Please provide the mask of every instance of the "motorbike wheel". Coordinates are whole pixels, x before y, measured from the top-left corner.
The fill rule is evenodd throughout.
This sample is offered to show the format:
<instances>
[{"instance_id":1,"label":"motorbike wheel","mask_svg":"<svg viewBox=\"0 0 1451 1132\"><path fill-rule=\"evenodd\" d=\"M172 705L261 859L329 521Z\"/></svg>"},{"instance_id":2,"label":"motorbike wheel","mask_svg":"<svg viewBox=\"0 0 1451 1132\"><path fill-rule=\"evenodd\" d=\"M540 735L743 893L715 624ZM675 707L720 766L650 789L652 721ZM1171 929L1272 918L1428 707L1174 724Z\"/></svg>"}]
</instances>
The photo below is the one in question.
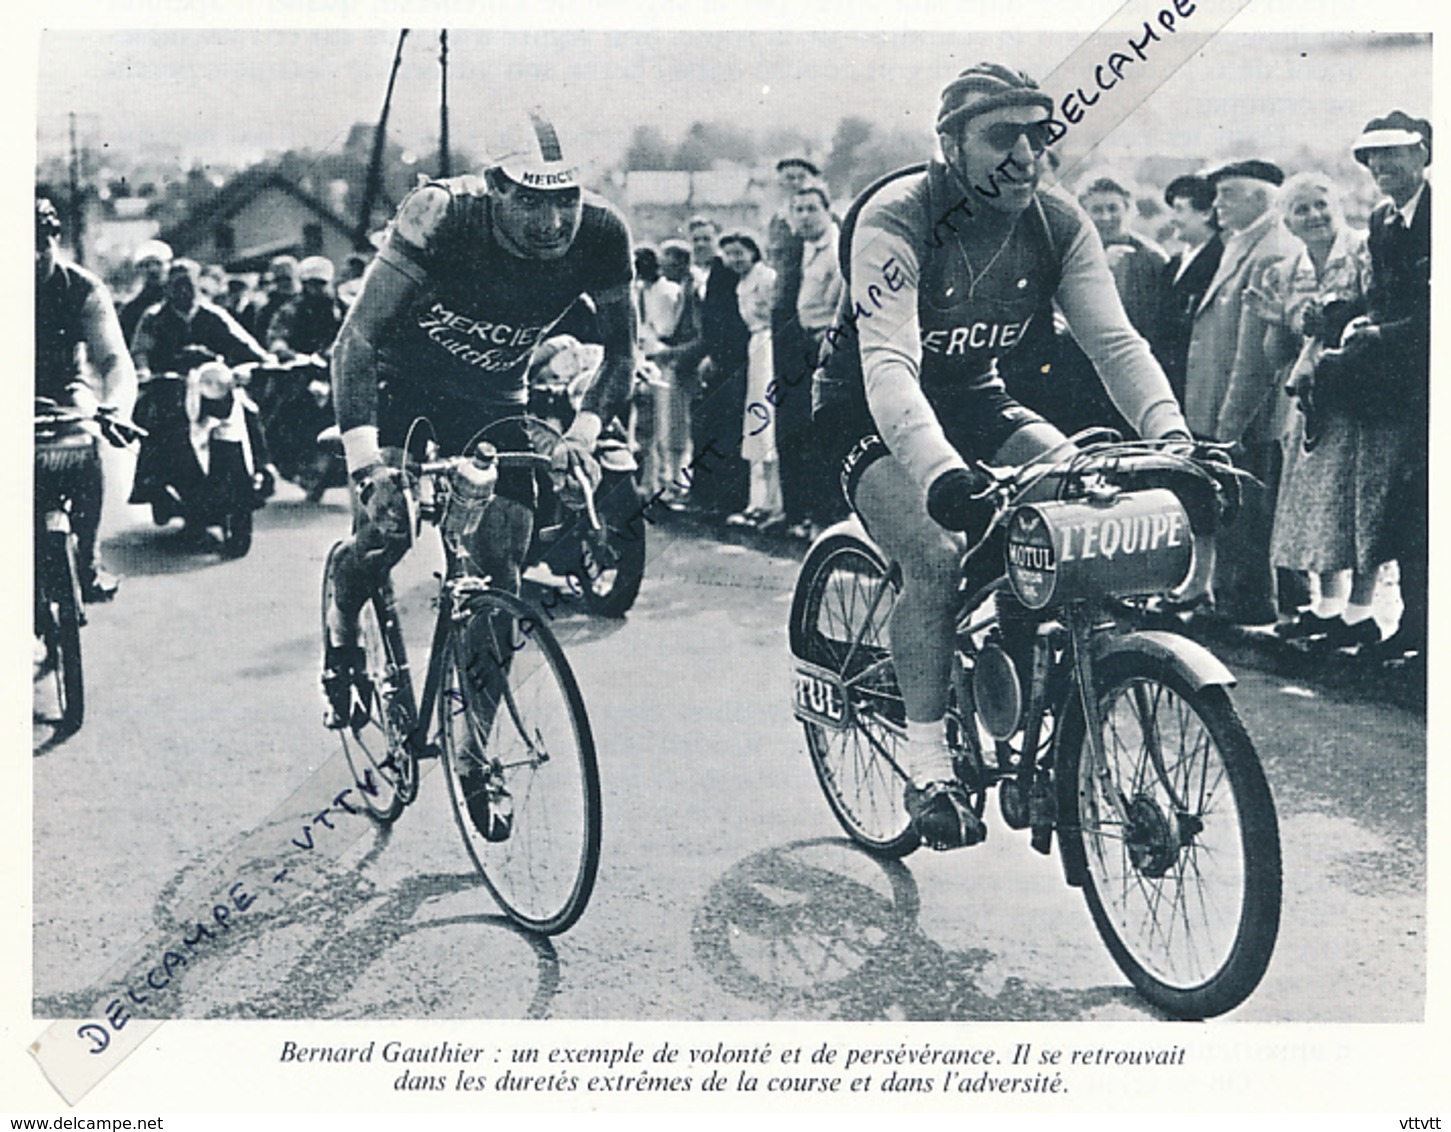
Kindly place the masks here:
<instances>
[{"instance_id":1,"label":"motorbike wheel","mask_svg":"<svg viewBox=\"0 0 1451 1132\"><path fill-rule=\"evenodd\" d=\"M1242 1003L1261 981L1275 945L1281 909L1282 878L1280 845L1274 804L1256 752L1224 688L1212 685L1197 687L1180 666L1157 655L1129 650L1100 664L1096 677L1105 766L1097 769L1080 710L1074 713L1063 735L1059 813L1076 814L1079 829L1060 828L1065 854L1082 866L1083 890L1096 926L1116 963L1147 1000L1176 1017L1198 1019L1219 1015Z\"/></svg>"},{"instance_id":2,"label":"motorbike wheel","mask_svg":"<svg viewBox=\"0 0 1451 1132\"><path fill-rule=\"evenodd\" d=\"M641 587L646 561L646 537L643 524L637 532L623 532L607 519L602 519L602 529L597 532L586 529L579 540L579 568L578 573L583 601L588 611L599 616L616 618L624 616L634 603Z\"/></svg>"},{"instance_id":3,"label":"motorbike wheel","mask_svg":"<svg viewBox=\"0 0 1451 1132\"><path fill-rule=\"evenodd\" d=\"M902 857L916 849L921 842L910 826L903 798L905 778L897 764L898 753L905 740L905 711L889 653L887 629L897 592L886 563L871 546L848 534L835 534L824 539L811 549L796 582L789 623L790 645L794 657L831 672L840 684L822 690L819 678L798 672L796 695L834 699L844 686L847 702L837 705L843 719L839 726L803 721L807 746L818 781L837 820L853 839L879 856ZM816 680L815 688L802 682Z\"/></svg>"},{"instance_id":4,"label":"motorbike wheel","mask_svg":"<svg viewBox=\"0 0 1451 1132\"><path fill-rule=\"evenodd\" d=\"M222 554L224 558L237 559L245 556L250 550L253 534L253 510L250 504L244 503L225 515L221 523L222 533Z\"/></svg>"}]
</instances>

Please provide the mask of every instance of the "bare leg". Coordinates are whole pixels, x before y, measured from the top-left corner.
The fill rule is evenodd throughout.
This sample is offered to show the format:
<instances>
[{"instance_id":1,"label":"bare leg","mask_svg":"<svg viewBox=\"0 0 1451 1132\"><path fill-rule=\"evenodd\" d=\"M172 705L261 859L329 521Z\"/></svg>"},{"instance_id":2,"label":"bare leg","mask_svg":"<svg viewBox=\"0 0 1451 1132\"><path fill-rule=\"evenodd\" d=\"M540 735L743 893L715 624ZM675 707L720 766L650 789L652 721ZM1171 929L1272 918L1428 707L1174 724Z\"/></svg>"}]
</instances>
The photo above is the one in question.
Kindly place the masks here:
<instances>
[{"instance_id":1,"label":"bare leg","mask_svg":"<svg viewBox=\"0 0 1451 1132\"><path fill-rule=\"evenodd\" d=\"M888 457L875 461L862 475L855 495L856 506L872 536L890 558L900 564L904 578L889 627L892 655L909 722L931 722L944 718L954 645L955 588L959 559L965 547L962 538L941 528L926 514L921 491L895 459Z\"/></svg>"}]
</instances>

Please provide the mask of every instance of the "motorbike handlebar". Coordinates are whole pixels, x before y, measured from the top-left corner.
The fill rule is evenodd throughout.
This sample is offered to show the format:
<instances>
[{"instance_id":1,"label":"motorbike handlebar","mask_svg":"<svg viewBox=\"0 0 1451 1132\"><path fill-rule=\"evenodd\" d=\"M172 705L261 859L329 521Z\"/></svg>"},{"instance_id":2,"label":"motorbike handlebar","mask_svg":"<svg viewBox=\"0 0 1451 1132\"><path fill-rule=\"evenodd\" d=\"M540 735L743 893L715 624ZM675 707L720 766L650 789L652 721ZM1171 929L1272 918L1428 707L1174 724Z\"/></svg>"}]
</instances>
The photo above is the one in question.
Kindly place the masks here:
<instances>
[{"instance_id":1,"label":"motorbike handlebar","mask_svg":"<svg viewBox=\"0 0 1451 1132\"><path fill-rule=\"evenodd\" d=\"M81 412L67 406L63 406L48 398L36 398L34 425L37 432L52 429L59 425L96 425L101 435L114 447L124 447L149 435L148 430L119 415L119 411L115 406L101 405L93 412Z\"/></svg>"}]
</instances>

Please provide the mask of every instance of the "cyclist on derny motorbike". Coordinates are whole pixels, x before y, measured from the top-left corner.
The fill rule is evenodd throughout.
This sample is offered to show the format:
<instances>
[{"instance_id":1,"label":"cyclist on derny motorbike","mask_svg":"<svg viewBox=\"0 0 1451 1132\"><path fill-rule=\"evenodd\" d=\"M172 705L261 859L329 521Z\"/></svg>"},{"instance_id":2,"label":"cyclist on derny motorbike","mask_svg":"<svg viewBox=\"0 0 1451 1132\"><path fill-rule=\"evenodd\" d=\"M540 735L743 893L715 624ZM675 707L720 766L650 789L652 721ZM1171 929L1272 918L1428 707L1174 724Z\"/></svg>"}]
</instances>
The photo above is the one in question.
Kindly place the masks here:
<instances>
[{"instance_id":1,"label":"cyclist on derny motorbike","mask_svg":"<svg viewBox=\"0 0 1451 1132\"><path fill-rule=\"evenodd\" d=\"M940 152L927 166L877 183L854 205L843 254L850 285L813 390L814 415L850 504L884 552L902 566L902 585L889 628L891 653L906 708L905 804L921 841L939 850L977 843L986 832L954 774L944 723L951 672L960 557L982 534L994 511L972 461L1019 465L1064 442L1063 433L1008 394L1001 370L1047 359L1055 301L1125 419L1145 438L1190 438L1183 417L1158 363L1123 311L1101 242L1087 216L1065 192L1038 184L1054 129L1051 98L1025 73L985 62L964 71L944 89L936 123ZM1009 628L1014 598L998 594L1000 621Z\"/></svg>"},{"instance_id":2,"label":"cyclist on derny motorbike","mask_svg":"<svg viewBox=\"0 0 1451 1132\"><path fill-rule=\"evenodd\" d=\"M35 198L36 277L35 328L35 394L88 414L98 407L97 393L81 363L81 346L102 397L128 417L136 397L137 378L108 289L93 273L57 258L62 221L48 198ZM83 598L88 602L111 600L119 581L101 566L97 544L103 494L103 471L99 453L94 447L71 487L73 524L76 532Z\"/></svg>"},{"instance_id":3,"label":"cyclist on derny motorbike","mask_svg":"<svg viewBox=\"0 0 1451 1132\"><path fill-rule=\"evenodd\" d=\"M479 429L526 410L528 363L536 345L580 302L593 301L604 350L604 363L579 412L552 455L556 473L572 475L581 470L597 485L600 472L592 453L602 427L627 398L634 367L630 237L624 220L613 206L583 188L550 119L534 109L514 120L512 133L501 133L484 173L428 182L405 197L339 333L333 359L336 413L356 500L354 536L334 558L334 607L328 611L323 680L329 703L328 726L342 727L347 719L350 680L364 665L355 629L362 602L410 544L404 479L395 454L415 417L430 419L442 454L457 454ZM501 470L495 498L466 548L479 568L501 587L516 593L537 500L533 473L526 469ZM530 449L524 428L506 436L494 429L489 438L499 449Z\"/></svg>"}]
</instances>

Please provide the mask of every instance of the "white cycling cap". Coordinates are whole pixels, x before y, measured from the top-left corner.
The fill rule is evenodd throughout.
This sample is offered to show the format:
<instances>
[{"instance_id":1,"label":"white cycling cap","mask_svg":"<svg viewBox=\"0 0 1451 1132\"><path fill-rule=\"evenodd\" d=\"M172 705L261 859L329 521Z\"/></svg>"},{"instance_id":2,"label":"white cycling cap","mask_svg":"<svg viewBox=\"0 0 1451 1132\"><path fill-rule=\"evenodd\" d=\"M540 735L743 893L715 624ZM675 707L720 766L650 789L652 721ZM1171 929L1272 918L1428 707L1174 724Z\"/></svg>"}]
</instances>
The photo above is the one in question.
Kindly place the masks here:
<instances>
[{"instance_id":1,"label":"white cycling cap","mask_svg":"<svg viewBox=\"0 0 1451 1132\"><path fill-rule=\"evenodd\" d=\"M169 263L173 258L173 249L163 241L153 239L144 242L135 249L132 258L133 263L139 264L147 260L153 259L163 263Z\"/></svg>"},{"instance_id":2,"label":"white cycling cap","mask_svg":"<svg viewBox=\"0 0 1451 1132\"><path fill-rule=\"evenodd\" d=\"M332 261L325 257L320 255L305 257L299 265L297 274L299 281L319 280L330 283L334 280L335 270Z\"/></svg>"},{"instance_id":3,"label":"white cycling cap","mask_svg":"<svg viewBox=\"0 0 1451 1132\"><path fill-rule=\"evenodd\" d=\"M490 166L518 185L535 190L554 191L579 188L578 167L567 160L553 121L540 108L533 108L521 114L513 115L502 123L500 133L490 152Z\"/></svg>"}]
</instances>

